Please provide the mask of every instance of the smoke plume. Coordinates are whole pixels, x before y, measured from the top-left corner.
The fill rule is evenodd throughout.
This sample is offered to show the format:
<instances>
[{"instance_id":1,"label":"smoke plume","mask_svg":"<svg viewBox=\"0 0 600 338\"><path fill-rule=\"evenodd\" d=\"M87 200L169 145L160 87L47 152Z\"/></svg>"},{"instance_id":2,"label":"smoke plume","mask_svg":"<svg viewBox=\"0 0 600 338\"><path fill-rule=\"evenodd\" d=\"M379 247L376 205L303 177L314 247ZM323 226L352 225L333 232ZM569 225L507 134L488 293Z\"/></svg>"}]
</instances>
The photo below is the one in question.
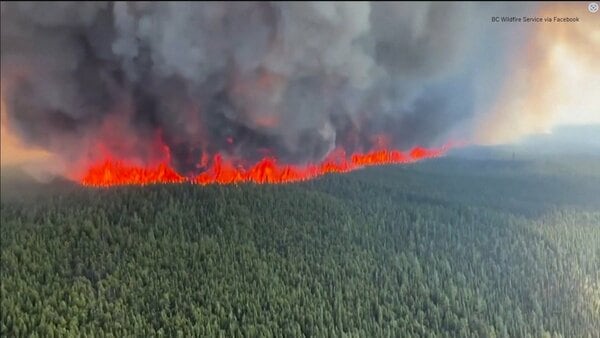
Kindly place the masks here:
<instances>
[{"instance_id":1,"label":"smoke plume","mask_svg":"<svg viewBox=\"0 0 600 338\"><path fill-rule=\"evenodd\" d=\"M375 148L383 135L389 146L401 148L442 143L465 129L486 97L476 90L490 78L483 71L489 64L502 65L502 59L481 57L482 42L490 31L490 17L511 9L504 6L469 3L273 3L117 2L1 3L1 80L8 124L27 142L56 154L69 163L87 163L107 154L146 163L168 159L181 174L200 173L215 154L250 162L268 155L292 164L320 160L337 146L353 151ZM486 51L501 51L511 41L506 36Z\"/></svg>"}]
</instances>

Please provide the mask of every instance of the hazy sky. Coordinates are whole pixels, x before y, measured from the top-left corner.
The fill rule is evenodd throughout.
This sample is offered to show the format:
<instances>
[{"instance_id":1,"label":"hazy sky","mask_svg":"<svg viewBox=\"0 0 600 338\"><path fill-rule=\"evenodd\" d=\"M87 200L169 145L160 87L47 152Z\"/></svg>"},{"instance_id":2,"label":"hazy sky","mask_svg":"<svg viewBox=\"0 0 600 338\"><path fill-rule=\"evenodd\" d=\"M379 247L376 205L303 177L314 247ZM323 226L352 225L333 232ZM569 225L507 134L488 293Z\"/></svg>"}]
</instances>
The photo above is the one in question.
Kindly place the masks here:
<instances>
[{"instance_id":1,"label":"hazy sky","mask_svg":"<svg viewBox=\"0 0 600 338\"><path fill-rule=\"evenodd\" d=\"M579 17L580 23L570 23L528 24L533 33L524 50L515 50L510 69L491 111L482 124L480 139L485 142L494 142L510 141L523 134L547 132L557 125L584 124L600 124L600 61L600 13L593 14L587 11L588 2L576 2L572 3L546 3L541 6L536 17Z\"/></svg>"}]
</instances>

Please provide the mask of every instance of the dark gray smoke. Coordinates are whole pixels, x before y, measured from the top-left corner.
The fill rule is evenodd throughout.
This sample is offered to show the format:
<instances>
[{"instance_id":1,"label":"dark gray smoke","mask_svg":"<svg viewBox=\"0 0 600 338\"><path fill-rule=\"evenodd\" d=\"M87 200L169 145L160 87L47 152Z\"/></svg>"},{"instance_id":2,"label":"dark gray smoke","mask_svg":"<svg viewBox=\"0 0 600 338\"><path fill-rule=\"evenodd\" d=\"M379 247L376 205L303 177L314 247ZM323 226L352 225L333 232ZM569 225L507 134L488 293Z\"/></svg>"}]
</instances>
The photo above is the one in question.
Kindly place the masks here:
<instances>
[{"instance_id":1,"label":"dark gray smoke","mask_svg":"<svg viewBox=\"0 0 600 338\"><path fill-rule=\"evenodd\" d=\"M2 90L11 123L26 140L70 159L79 159L94 155L99 143L113 155L149 161L155 155L157 138L170 149L173 163L182 172L198 171L197 164L203 156L217 153L247 161L269 154L288 162L318 161L338 144L349 150L365 150L373 146L373 136L382 133L389 135L394 146L403 148L442 142L455 127L468 120L473 113L473 102L463 90L473 89L472 67L482 66L475 63L473 53L490 20L490 5L484 10L474 3L433 4L411 3L159 3L66 2L62 3L1 3L1 44Z\"/></svg>"}]
</instances>

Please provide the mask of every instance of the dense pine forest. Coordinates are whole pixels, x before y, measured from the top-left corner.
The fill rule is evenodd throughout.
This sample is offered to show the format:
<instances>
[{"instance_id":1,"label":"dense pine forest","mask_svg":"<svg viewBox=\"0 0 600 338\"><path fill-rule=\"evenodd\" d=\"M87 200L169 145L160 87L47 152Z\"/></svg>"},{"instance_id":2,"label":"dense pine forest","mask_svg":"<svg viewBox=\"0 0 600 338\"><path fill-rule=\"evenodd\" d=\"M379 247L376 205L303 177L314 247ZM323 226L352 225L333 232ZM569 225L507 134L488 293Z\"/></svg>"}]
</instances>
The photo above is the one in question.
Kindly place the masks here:
<instances>
[{"instance_id":1,"label":"dense pine forest","mask_svg":"<svg viewBox=\"0 0 600 338\"><path fill-rule=\"evenodd\" d=\"M450 157L411 165L371 168L344 175L331 175L309 182L277 186L260 185L212 186L175 185L94 189L56 183L32 194L32 188L11 189L1 197L1 336L63 337L67 336L224 337L600 337L600 160L552 159L548 160L462 159Z\"/></svg>"}]
</instances>

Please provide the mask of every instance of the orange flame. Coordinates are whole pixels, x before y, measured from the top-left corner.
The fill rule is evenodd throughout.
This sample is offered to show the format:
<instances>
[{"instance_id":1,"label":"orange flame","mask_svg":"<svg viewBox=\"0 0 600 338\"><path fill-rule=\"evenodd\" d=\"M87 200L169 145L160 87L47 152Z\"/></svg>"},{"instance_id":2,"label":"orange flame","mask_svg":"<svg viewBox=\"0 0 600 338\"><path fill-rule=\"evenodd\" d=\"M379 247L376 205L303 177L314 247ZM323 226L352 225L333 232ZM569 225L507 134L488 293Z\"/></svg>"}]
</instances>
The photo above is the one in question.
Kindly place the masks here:
<instances>
[{"instance_id":1,"label":"orange flame","mask_svg":"<svg viewBox=\"0 0 600 338\"><path fill-rule=\"evenodd\" d=\"M188 182L201 185L214 184L231 184L247 182L262 184L279 184L304 181L332 173L346 173L363 167L393 164L402 164L415 162L423 159L439 157L447 152L449 145L429 149L417 146L408 152L404 152L396 150L376 150L365 153L355 153L348 157L343 149L336 149L321 164L309 164L301 166L279 164L275 158L266 157L249 168L234 165L231 161L226 160L219 154L215 155L211 167L204 172L192 178L187 178L179 174L166 163L161 163L156 166L146 168L133 165L127 165L120 161L112 160L106 160L90 167L80 179L80 183L87 186L105 187L119 185L142 185L166 183L179 183Z\"/></svg>"}]
</instances>

